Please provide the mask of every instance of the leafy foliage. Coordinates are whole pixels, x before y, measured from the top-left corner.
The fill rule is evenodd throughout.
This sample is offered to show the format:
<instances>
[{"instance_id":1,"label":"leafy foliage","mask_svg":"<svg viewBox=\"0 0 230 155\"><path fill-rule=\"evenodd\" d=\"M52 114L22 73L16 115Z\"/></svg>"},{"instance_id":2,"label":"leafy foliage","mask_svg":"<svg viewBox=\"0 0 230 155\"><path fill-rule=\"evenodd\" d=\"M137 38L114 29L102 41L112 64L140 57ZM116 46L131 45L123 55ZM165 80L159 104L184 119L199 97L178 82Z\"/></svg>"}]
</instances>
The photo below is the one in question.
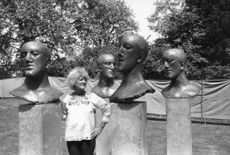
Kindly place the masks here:
<instances>
[{"instance_id":1,"label":"leafy foliage","mask_svg":"<svg viewBox=\"0 0 230 155\"><path fill-rule=\"evenodd\" d=\"M165 46L172 47L182 47L186 52L188 56L187 68L187 72L188 76L192 79L206 79L229 78L230 72L229 68L230 54L229 48L230 42L230 33L229 29L230 23L230 13L229 15L230 7L230 1L226 0L221 1L209 0L186 0L184 1L180 1L180 9L170 7L171 11L165 11L161 4L156 8L157 12L148 19L151 24L150 28L160 33L163 37L157 41L153 48L152 52L154 52L158 47L162 47L161 51L164 51ZM159 14L164 16L159 20ZM166 4L170 4L170 0L168 0Z\"/></svg>"}]
</instances>

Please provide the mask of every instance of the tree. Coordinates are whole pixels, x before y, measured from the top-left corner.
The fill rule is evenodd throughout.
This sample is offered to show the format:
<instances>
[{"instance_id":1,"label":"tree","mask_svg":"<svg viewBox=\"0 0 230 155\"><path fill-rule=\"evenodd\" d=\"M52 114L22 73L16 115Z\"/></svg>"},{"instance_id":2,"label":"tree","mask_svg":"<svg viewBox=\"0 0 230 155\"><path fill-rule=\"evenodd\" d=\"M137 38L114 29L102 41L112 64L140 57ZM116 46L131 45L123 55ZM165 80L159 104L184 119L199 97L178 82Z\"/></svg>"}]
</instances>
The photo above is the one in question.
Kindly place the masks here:
<instances>
[{"instance_id":1,"label":"tree","mask_svg":"<svg viewBox=\"0 0 230 155\"><path fill-rule=\"evenodd\" d=\"M5 69L4 73L10 73L6 76L9 76L16 72L20 71L21 66L20 61L19 49L20 45L27 41L34 40L39 40L47 44L51 50L53 55L48 70L51 71L54 76L57 65L53 63L65 63L62 67L70 61L75 61L80 63L79 58L79 53L86 47L94 48L98 46L116 46L118 38L123 32L136 30L137 27L132 17L131 11L125 4L123 0L114 1L110 0L44 0L2 0L0 3L0 18L1 22L0 31L0 52L1 60L0 65ZM14 64L11 63L12 57L16 59ZM65 73L57 72L57 75L62 75ZM66 58L65 62L62 56ZM9 65L9 68L4 67ZM1 69L1 74L3 74Z\"/></svg>"},{"instance_id":2,"label":"tree","mask_svg":"<svg viewBox=\"0 0 230 155\"><path fill-rule=\"evenodd\" d=\"M100 0L102 1L94 0L88 0L80 10L80 17L76 18L73 22L75 23L75 26L78 31L77 32L82 41L87 45L90 44L90 45L99 46L112 45L116 45L119 35L127 31L130 31L137 30L137 25L132 18L132 15L130 10L126 5L124 1L120 0L116 1L112 0Z\"/></svg>"},{"instance_id":3,"label":"tree","mask_svg":"<svg viewBox=\"0 0 230 155\"><path fill-rule=\"evenodd\" d=\"M183 7L179 11L176 9L165 15L158 24L155 24L155 27L150 27L151 29L161 33L163 42L161 41L156 43L153 47L163 47L162 42L170 47L182 47L186 52L188 56L187 68L187 72L188 76L192 79L208 79L225 78L229 78L229 63L230 58L229 47L229 41L230 32L228 28L226 28L230 26L230 13L229 15L230 7L230 2L227 0L220 1L210 0L185 0ZM149 18L149 22L153 25L157 19L155 13ZM159 7L157 13L161 12Z\"/></svg>"}]
</instances>

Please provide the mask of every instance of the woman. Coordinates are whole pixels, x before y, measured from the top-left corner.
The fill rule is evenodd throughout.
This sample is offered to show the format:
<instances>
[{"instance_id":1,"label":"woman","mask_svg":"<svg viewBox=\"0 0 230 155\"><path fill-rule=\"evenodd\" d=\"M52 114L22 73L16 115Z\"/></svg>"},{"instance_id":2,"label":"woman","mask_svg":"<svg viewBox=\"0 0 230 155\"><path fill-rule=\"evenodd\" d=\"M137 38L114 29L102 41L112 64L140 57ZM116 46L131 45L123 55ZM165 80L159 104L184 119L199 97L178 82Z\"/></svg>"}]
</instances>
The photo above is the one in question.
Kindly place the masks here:
<instances>
[{"instance_id":1,"label":"woman","mask_svg":"<svg viewBox=\"0 0 230 155\"><path fill-rule=\"evenodd\" d=\"M76 67L71 71L67 77L68 84L73 92L65 96L63 100L64 117L66 117L65 139L67 142L67 147L70 155L93 155L94 150L95 146L95 139L97 135L101 133L104 127L108 121L111 114L111 106L101 98L94 93L90 92L86 92L86 87L88 79L88 75L86 71L83 67ZM95 125L95 112L96 108L102 109L103 116L100 124L97 128Z\"/></svg>"}]
</instances>

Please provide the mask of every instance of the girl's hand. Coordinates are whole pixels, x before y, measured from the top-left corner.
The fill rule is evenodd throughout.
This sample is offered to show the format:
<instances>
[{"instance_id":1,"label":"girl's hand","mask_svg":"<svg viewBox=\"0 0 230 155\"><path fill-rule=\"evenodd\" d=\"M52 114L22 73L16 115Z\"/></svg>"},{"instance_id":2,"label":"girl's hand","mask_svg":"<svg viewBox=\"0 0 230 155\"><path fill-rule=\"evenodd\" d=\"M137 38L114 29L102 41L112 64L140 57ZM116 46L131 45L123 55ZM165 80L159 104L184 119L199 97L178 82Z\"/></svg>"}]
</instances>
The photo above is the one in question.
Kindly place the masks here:
<instances>
[{"instance_id":1,"label":"girl's hand","mask_svg":"<svg viewBox=\"0 0 230 155\"><path fill-rule=\"evenodd\" d=\"M95 128L95 129L92 133L91 135L93 139L94 138L97 137L102 131L104 129L100 127L99 127Z\"/></svg>"},{"instance_id":2,"label":"girl's hand","mask_svg":"<svg viewBox=\"0 0 230 155\"><path fill-rule=\"evenodd\" d=\"M97 126L94 131L93 131L91 135L92 137L93 138L94 138L99 135L102 131L104 127L106 124L105 122L101 122L98 128Z\"/></svg>"},{"instance_id":3,"label":"girl's hand","mask_svg":"<svg viewBox=\"0 0 230 155\"><path fill-rule=\"evenodd\" d=\"M62 116L62 120L65 121L67 117L68 113L68 110L66 106L66 103L62 102L61 103L61 107L63 115Z\"/></svg>"}]
</instances>

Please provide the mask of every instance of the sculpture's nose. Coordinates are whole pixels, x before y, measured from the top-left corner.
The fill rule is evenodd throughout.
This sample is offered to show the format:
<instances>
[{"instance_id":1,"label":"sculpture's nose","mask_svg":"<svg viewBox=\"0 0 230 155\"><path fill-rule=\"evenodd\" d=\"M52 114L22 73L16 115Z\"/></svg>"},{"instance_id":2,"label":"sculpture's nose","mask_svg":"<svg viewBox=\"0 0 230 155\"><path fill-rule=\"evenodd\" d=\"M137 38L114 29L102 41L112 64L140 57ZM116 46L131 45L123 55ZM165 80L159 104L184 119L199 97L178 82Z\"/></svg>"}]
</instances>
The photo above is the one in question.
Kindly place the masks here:
<instances>
[{"instance_id":1,"label":"sculpture's nose","mask_svg":"<svg viewBox=\"0 0 230 155\"><path fill-rule=\"evenodd\" d=\"M25 57L26 62L27 61L31 61L31 57L32 58L30 53L28 52Z\"/></svg>"},{"instance_id":2,"label":"sculpture's nose","mask_svg":"<svg viewBox=\"0 0 230 155\"><path fill-rule=\"evenodd\" d=\"M111 69L114 69L114 63L111 63L110 66Z\"/></svg>"},{"instance_id":3,"label":"sculpture's nose","mask_svg":"<svg viewBox=\"0 0 230 155\"><path fill-rule=\"evenodd\" d=\"M123 57L124 55L124 53L120 50L118 54L118 57Z\"/></svg>"},{"instance_id":4,"label":"sculpture's nose","mask_svg":"<svg viewBox=\"0 0 230 155\"><path fill-rule=\"evenodd\" d=\"M166 61L165 60L164 65L167 69L169 66L168 62Z\"/></svg>"}]
</instances>

